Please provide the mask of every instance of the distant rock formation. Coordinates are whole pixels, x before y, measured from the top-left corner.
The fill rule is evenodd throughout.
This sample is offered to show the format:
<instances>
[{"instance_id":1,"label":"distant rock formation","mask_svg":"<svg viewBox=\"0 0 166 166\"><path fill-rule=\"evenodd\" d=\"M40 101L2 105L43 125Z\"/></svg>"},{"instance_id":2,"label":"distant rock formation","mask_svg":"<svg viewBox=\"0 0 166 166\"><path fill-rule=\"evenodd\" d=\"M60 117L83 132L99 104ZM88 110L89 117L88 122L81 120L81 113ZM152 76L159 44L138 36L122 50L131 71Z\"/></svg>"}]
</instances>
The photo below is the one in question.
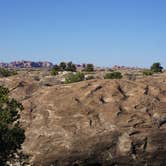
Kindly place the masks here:
<instances>
[{"instance_id":1,"label":"distant rock formation","mask_svg":"<svg viewBox=\"0 0 166 166\"><path fill-rule=\"evenodd\" d=\"M131 69L132 70L137 69L141 69L137 67L131 67L123 66L115 65L111 68L114 70L126 70Z\"/></svg>"},{"instance_id":2,"label":"distant rock formation","mask_svg":"<svg viewBox=\"0 0 166 166\"><path fill-rule=\"evenodd\" d=\"M49 68L53 66L53 63L46 61L37 62L29 61L12 61L14 62L6 63L0 63L0 67L4 67L15 68Z\"/></svg>"}]
</instances>

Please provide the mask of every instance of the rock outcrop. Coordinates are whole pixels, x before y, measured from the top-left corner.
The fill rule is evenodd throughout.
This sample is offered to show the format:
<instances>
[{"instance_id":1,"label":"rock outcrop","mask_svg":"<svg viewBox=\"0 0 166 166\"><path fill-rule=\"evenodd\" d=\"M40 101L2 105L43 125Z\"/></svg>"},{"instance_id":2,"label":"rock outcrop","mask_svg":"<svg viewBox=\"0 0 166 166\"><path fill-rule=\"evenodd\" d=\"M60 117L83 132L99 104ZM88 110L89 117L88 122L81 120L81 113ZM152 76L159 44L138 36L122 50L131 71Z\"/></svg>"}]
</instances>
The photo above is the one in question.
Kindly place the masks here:
<instances>
[{"instance_id":1,"label":"rock outcrop","mask_svg":"<svg viewBox=\"0 0 166 166\"><path fill-rule=\"evenodd\" d=\"M150 77L144 78L134 81L124 80L91 80L65 85L40 86L39 82L32 80L31 81L15 79L15 88L11 91L11 95L22 101L25 108L21 115L21 123L25 130L26 138L22 147L24 153L29 155L30 165L39 166L93 166L138 166L142 165L153 166L166 165L166 78L164 74L162 77ZM10 85L10 81L6 80L6 85L12 89L12 85Z\"/></svg>"}]
</instances>

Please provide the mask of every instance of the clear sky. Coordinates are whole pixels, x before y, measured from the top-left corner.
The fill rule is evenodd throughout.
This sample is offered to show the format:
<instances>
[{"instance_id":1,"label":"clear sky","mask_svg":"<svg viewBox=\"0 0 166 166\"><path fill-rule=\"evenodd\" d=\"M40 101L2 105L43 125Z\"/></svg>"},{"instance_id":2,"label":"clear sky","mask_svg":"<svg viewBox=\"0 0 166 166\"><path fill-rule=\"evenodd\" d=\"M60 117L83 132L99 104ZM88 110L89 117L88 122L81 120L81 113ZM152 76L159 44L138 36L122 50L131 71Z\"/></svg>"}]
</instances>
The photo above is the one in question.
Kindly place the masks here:
<instances>
[{"instance_id":1,"label":"clear sky","mask_svg":"<svg viewBox=\"0 0 166 166\"><path fill-rule=\"evenodd\" d=\"M166 0L0 0L0 61L7 62L15 60L34 60L32 61L45 60L52 61L53 63L57 63L61 61L72 61L76 63L90 62L102 66L111 66L115 64L130 66L137 66L146 67L150 66L153 62L160 61L163 66L166 67Z\"/></svg>"}]
</instances>

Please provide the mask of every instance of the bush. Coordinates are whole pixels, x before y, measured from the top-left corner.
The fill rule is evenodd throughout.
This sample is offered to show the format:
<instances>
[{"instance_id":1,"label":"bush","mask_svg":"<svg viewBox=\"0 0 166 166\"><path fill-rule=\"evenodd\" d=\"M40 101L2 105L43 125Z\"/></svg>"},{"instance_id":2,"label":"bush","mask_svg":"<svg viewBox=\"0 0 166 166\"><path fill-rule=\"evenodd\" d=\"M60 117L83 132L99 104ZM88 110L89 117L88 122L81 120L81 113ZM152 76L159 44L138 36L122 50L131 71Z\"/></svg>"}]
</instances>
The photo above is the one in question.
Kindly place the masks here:
<instances>
[{"instance_id":1,"label":"bush","mask_svg":"<svg viewBox=\"0 0 166 166\"><path fill-rule=\"evenodd\" d=\"M51 75L58 75L58 71L57 70L53 68L51 71Z\"/></svg>"},{"instance_id":2,"label":"bush","mask_svg":"<svg viewBox=\"0 0 166 166\"><path fill-rule=\"evenodd\" d=\"M77 74L70 73L72 74L68 75L66 79L65 78L65 83L71 83L83 81L85 77L83 73L79 72L75 73Z\"/></svg>"},{"instance_id":3,"label":"bush","mask_svg":"<svg viewBox=\"0 0 166 166\"><path fill-rule=\"evenodd\" d=\"M143 75L148 76L153 75L153 71L149 70L144 70L143 73Z\"/></svg>"},{"instance_id":4,"label":"bush","mask_svg":"<svg viewBox=\"0 0 166 166\"><path fill-rule=\"evenodd\" d=\"M51 75L58 75L58 70L57 72L54 68L53 70L52 68Z\"/></svg>"},{"instance_id":5,"label":"bush","mask_svg":"<svg viewBox=\"0 0 166 166\"><path fill-rule=\"evenodd\" d=\"M111 72L113 73L109 73L105 74L104 79L121 79L122 78L122 74L119 72Z\"/></svg>"},{"instance_id":6,"label":"bush","mask_svg":"<svg viewBox=\"0 0 166 166\"><path fill-rule=\"evenodd\" d=\"M151 71L156 72L162 72L163 67L161 65L158 61L157 63L153 63L153 65L151 67Z\"/></svg>"},{"instance_id":7,"label":"bush","mask_svg":"<svg viewBox=\"0 0 166 166\"><path fill-rule=\"evenodd\" d=\"M0 76L3 77L8 77L14 75L18 74L17 73L16 71L7 69L5 68L0 68Z\"/></svg>"},{"instance_id":8,"label":"bush","mask_svg":"<svg viewBox=\"0 0 166 166\"><path fill-rule=\"evenodd\" d=\"M60 66L56 65L55 64L51 71L51 75L58 75L58 71L60 71Z\"/></svg>"},{"instance_id":9,"label":"bush","mask_svg":"<svg viewBox=\"0 0 166 166\"><path fill-rule=\"evenodd\" d=\"M87 64L84 70L84 71L89 72L95 71L94 70L94 65L92 64Z\"/></svg>"},{"instance_id":10,"label":"bush","mask_svg":"<svg viewBox=\"0 0 166 166\"><path fill-rule=\"evenodd\" d=\"M9 90L8 89L1 86L0 87L0 165L6 165L6 161L7 161L13 157L14 153L17 153L17 150L21 148L21 144L22 144L25 138L24 131L19 125L19 112L23 110L23 106L18 102L14 99L9 99L8 94L9 94Z\"/></svg>"}]
</instances>

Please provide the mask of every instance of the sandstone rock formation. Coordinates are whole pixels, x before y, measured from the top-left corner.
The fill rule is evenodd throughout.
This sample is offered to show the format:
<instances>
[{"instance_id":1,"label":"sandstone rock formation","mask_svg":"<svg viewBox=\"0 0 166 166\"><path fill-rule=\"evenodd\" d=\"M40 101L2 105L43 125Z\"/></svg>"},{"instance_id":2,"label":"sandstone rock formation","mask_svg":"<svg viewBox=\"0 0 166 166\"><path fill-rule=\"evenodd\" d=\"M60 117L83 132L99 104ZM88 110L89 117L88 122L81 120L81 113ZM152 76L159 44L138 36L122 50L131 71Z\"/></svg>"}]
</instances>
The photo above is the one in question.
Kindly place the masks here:
<instances>
[{"instance_id":1,"label":"sandstone rock formation","mask_svg":"<svg viewBox=\"0 0 166 166\"><path fill-rule=\"evenodd\" d=\"M21 116L21 124L25 129L26 138L22 147L24 153L29 155L29 161L32 166L109 166L138 166L142 165L153 166L166 165L166 76L164 74L158 77L148 77L139 79L132 81L126 79L118 80L91 80L65 85L60 84L48 86L41 86L39 81L27 77L21 80L22 77L17 76L4 80L0 80L1 85L3 81L4 84L11 89L11 95L21 101L25 108Z\"/></svg>"}]
</instances>

